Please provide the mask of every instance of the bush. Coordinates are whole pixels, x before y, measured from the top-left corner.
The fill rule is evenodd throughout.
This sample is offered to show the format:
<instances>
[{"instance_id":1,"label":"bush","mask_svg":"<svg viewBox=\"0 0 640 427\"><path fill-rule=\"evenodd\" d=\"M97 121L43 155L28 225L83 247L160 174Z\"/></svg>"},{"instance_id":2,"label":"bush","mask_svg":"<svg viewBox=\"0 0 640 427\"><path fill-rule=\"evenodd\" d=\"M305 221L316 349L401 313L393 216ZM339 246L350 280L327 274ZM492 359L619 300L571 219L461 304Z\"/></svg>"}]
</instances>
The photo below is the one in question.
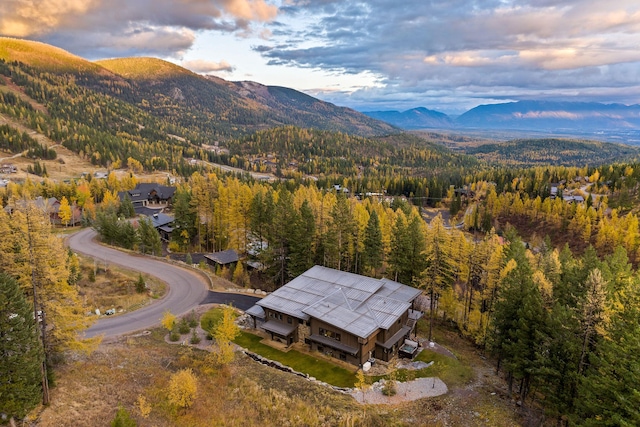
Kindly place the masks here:
<instances>
[{"instance_id":1,"label":"bush","mask_svg":"<svg viewBox=\"0 0 640 427\"><path fill-rule=\"evenodd\" d=\"M129 412L124 407L120 406L113 421L111 423L111 427L137 427L137 422L131 416Z\"/></svg>"},{"instance_id":2,"label":"bush","mask_svg":"<svg viewBox=\"0 0 640 427\"><path fill-rule=\"evenodd\" d=\"M143 274L139 274L139 276L135 286L136 290L136 292L140 293L144 293L146 290L146 284L142 275Z\"/></svg>"},{"instance_id":3,"label":"bush","mask_svg":"<svg viewBox=\"0 0 640 427\"><path fill-rule=\"evenodd\" d=\"M179 322L178 327L178 332L181 334L186 334L190 332L190 328L188 323L186 319L184 318Z\"/></svg>"},{"instance_id":4,"label":"bush","mask_svg":"<svg viewBox=\"0 0 640 427\"><path fill-rule=\"evenodd\" d=\"M190 328L194 328L198 326L198 320L196 315L194 311L192 311L186 318L189 326Z\"/></svg>"},{"instance_id":5,"label":"bush","mask_svg":"<svg viewBox=\"0 0 640 427\"><path fill-rule=\"evenodd\" d=\"M175 342L179 341L181 337L177 330L175 330L170 333L169 338L170 341Z\"/></svg>"},{"instance_id":6,"label":"bush","mask_svg":"<svg viewBox=\"0 0 640 427\"><path fill-rule=\"evenodd\" d=\"M190 339L190 343L195 345L200 343L201 341L200 337L198 335L195 330L193 330L192 335Z\"/></svg>"}]
</instances>

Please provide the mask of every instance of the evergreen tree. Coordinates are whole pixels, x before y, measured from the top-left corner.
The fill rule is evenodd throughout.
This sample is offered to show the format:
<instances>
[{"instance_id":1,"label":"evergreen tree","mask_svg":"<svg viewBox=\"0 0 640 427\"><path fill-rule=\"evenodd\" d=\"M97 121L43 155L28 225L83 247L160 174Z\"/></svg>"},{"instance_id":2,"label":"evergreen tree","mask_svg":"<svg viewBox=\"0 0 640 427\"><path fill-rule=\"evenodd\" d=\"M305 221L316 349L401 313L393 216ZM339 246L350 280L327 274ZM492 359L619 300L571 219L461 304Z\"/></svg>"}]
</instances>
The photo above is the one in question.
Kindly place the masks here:
<instances>
[{"instance_id":1,"label":"evergreen tree","mask_svg":"<svg viewBox=\"0 0 640 427\"><path fill-rule=\"evenodd\" d=\"M179 186L174 194L173 202L174 214L175 218L174 223L174 231L172 234L172 240L178 243L181 248L186 249L185 240L190 243L197 233L196 224L196 212L191 203L191 192L186 186Z\"/></svg>"},{"instance_id":2,"label":"evergreen tree","mask_svg":"<svg viewBox=\"0 0 640 427\"><path fill-rule=\"evenodd\" d=\"M154 228L150 218L141 218L138 224L138 232L140 244L139 243L140 252L147 254L151 254L159 257L162 253L162 243L158 231Z\"/></svg>"},{"instance_id":3,"label":"evergreen tree","mask_svg":"<svg viewBox=\"0 0 640 427\"><path fill-rule=\"evenodd\" d=\"M315 237L315 219L308 201L306 199L301 206L299 212L296 216L292 229L292 236L290 257L289 272L291 278L295 278L313 266L314 255L313 244Z\"/></svg>"},{"instance_id":4,"label":"evergreen tree","mask_svg":"<svg viewBox=\"0 0 640 427\"><path fill-rule=\"evenodd\" d=\"M520 239L512 235L507 250L507 257L508 261L495 310L494 323L494 335L492 339L492 348L498 359L498 369L502 363L507 373L510 391L514 380L520 380L520 400L524 402L537 372L540 368L539 358L540 346L544 336L546 320L540 291L532 279L532 271L525 255L525 249Z\"/></svg>"},{"instance_id":5,"label":"evergreen tree","mask_svg":"<svg viewBox=\"0 0 640 427\"><path fill-rule=\"evenodd\" d=\"M397 281L401 283L409 284L408 280L410 280L409 265L409 260L410 242L406 223L406 219L402 211L399 211L392 231L391 242L391 251L389 257L389 265L393 280Z\"/></svg>"},{"instance_id":6,"label":"evergreen tree","mask_svg":"<svg viewBox=\"0 0 640 427\"><path fill-rule=\"evenodd\" d=\"M379 218L377 212L374 210L371 214L368 221L365 233L364 248L364 265L372 269L374 272L382 266L383 256L384 252L383 250L382 233Z\"/></svg>"},{"instance_id":7,"label":"evergreen tree","mask_svg":"<svg viewBox=\"0 0 640 427\"><path fill-rule=\"evenodd\" d=\"M135 216L135 210L132 202L127 192L125 194L124 200L121 201L118 210L118 216L125 218L131 218Z\"/></svg>"},{"instance_id":8,"label":"evergreen tree","mask_svg":"<svg viewBox=\"0 0 640 427\"><path fill-rule=\"evenodd\" d=\"M622 304L621 310L613 315L607 329L606 337L589 358L589 366L579 385L579 397L576 401L575 423L590 426L640 426L640 362L638 358L640 351L640 284L637 277L618 296Z\"/></svg>"},{"instance_id":9,"label":"evergreen tree","mask_svg":"<svg viewBox=\"0 0 640 427\"><path fill-rule=\"evenodd\" d=\"M4 273L0 273L0 409L0 413L6 414L10 417L23 418L27 412L36 406L42 397L42 368L44 357L35 321L33 308L25 299L24 295L16 281Z\"/></svg>"}]
</instances>

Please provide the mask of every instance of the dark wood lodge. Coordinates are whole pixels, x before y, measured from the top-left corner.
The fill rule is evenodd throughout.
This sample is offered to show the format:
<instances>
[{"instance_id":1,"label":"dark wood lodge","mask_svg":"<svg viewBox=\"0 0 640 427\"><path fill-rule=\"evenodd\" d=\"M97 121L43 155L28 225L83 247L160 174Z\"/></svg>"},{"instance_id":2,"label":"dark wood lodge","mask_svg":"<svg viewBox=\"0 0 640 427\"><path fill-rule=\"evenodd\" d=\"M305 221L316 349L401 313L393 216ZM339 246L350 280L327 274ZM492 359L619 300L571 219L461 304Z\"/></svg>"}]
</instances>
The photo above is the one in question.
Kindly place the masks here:
<instances>
[{"instance_id":1,"label":"dark wood lodge","mask_svg":"<svg viewBox=\"0 0 640 427\"><path fill-rule=\"evenodd\" d=\"M386 279L376 279L319 266L315 266L261 300L246 312L254 318L254 324L269 333L273 339L290 345L297 342L305 342L310 348L355 365L361 365L372 358L388 361L397 354L399 348L413 331L417 320L422 313L412 309L414 300L421 294L420 290Z\"/></svg>"}]
</instances>

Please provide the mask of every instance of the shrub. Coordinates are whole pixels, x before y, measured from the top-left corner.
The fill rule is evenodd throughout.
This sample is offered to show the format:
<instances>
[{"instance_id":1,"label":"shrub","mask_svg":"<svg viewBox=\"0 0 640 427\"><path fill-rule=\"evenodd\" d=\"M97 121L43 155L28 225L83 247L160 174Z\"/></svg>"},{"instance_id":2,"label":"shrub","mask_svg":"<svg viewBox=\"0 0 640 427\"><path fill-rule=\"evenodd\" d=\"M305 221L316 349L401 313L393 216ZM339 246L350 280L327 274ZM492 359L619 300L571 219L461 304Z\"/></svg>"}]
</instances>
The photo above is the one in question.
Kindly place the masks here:
<instances>
[{"instance_id":1,"label":"shrub","mask_svg":"<svg viewBox=\"0 0 640 427\"><path fill-rule=\"evenodd\" d=\"M131 416L129 412L124 407L120 406L113 421L111 423L111 427L137 427L137 422Z\"/></svg>"},{"instance_id":2,"label":"shrub","mask_svg":"<svg viewBox=\"0 0 640 427\"><path fill-rule=\"evenodd\" d=\"M175 342L179 341L181 337L179 333L175 330L170 333L169 338L170 341Z\"/></svg>"},{"instance_id":3,"label":"shrub","mask_svg":"<svg viewBox=\"0 0 640 427\"><path fill-rule=\"evenodd\" d=\"M196 315L194 311L192 311L186 318L189 326L190 328L194 328L198 326L198 320Z\"/></svg>"},{"instance_id":4,"label":"shrub","mask_svg":"<svg viewBox=\"0 0 640 427\"><path fill-rule=\"evenodd\" d=\"M195 345L200 343L201 341L200 337L198 335L194 329L192 332L192 335L190 339L190 343Z\"/></svg>"},{"instance_id":5,"label":"shrub","mask_svg":"<svg viewBox=\"0 0 640 427\"><path fill-rule=\"evenodd\" d=\"M142 274L139 274L139 276L135 286L136 290L136 292L140 293L144 293L146 290L146 284Z\"/></svg>"},{"instance_id":6,"label":"shrub","mask_svg":"<svg viewBox=\"0 0 640 427\"><path fill-rule=\"evenodd\" d=\"M178 332L181 334L186 334L190 332L190 328L188 323L186 319L184 318L179 322L178 327Z\"/></svg>"}]
</instances>

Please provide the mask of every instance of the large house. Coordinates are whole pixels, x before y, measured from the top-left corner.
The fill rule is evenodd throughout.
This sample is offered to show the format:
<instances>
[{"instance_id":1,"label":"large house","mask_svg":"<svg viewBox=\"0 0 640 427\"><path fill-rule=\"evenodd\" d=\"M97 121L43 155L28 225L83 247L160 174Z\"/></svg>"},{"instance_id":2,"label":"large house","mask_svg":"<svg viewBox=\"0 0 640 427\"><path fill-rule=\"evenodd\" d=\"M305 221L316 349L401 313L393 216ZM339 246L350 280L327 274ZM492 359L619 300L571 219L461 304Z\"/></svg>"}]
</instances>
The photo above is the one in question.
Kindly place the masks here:
<instances>
[{"instance_id":1,"label":"large house","mask_svg":"<svg viewBox=\"0 0 640 427\"><path fill-rule=\"evenodd\" d=\"M361 365L372 358L388 361L397 353L398 349L410 335L422 313L413 309L414 300L421 294L420 290L386 279L376 279L319 266L315 266L261 300L246 312L254 319L254 325L271 334L271 339L283 342L289 345L298 342L306 343L310 348L355 365Z\"/></svg>"},{"instance_id":2,"label":"large house","mask_svg":"<svg viewBox=\"0 0 640 427\"><path fill-rule=\"evenodd\" d=\"M133 190L123 191L118 193L119 198L122 202L127 196L132 202L134 208L142 207L146 206L150 203L155 204L170 204L177 188L154 183L138 183Z\"/></svg>"}]
</instances>

